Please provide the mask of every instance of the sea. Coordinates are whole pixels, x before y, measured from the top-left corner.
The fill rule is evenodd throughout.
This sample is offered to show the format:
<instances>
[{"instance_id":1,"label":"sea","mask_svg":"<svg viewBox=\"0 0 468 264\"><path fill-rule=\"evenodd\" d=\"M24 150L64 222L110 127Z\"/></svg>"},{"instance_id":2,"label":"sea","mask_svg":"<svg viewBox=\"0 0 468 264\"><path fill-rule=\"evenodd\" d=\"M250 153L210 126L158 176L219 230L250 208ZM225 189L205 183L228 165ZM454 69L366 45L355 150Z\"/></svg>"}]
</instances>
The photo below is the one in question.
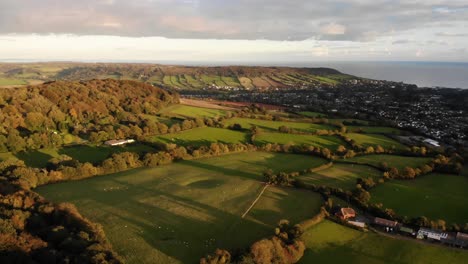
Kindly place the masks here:
<instances>
[{"instance_id":1,"label":"sea","mask_svg":"<svg viewBox=\"0 0 468 264\"><path fill-rule=\"evenodd\" d=\"M436 87L459 88L468 89L468 63L433 62L327 62L323 62L319 64L313 63L309 64L310 67L316 67L320 66L333 68L345 73L357 76L374 79L401 82L415 84L420 87Z\"/></svg>"}]
</instances>

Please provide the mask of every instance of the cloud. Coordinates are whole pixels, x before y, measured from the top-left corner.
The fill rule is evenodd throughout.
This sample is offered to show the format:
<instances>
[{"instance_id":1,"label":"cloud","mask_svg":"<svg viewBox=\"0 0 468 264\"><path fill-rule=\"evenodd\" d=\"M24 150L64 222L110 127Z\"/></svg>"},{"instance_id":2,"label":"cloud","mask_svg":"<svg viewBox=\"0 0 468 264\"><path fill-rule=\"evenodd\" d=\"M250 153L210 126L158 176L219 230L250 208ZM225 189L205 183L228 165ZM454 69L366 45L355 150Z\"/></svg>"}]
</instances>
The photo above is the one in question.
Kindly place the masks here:
<instances>
[{"instance_id":1,"label":"cloud","mask_svg":"<svg viewBox=\"0 0 468 264\"><path fill-rule=\"evenodd\" d=\"M324 25L321 29L321 33L327 35L341 35L345 34L346 30L346 27L340 24L332 23Z\"/></svg>"},{"instance_id":2,"label":"cloud","mask_svg":"<svg viewBox=\"0 0 468 264\"><path fill-rule=\"evenodd\" d=\"M171 38L236 39L261 39L294 41L312 39L346 41L372 41L380 37L413 29L424 29L430 27L430 23L449 24L455 21L467 23L468 9L465 0L422 0L402 1L397 4L388 0L338 0L334 1L320 0L315 1L305 0L288 1L280 0L234 0L230 1L210 0L137 0L133 1L123 0L40 0L0 0L0 34L18 33L59 34L133 36L131 37L160 36Z\"/></svg>"}]
</instances>

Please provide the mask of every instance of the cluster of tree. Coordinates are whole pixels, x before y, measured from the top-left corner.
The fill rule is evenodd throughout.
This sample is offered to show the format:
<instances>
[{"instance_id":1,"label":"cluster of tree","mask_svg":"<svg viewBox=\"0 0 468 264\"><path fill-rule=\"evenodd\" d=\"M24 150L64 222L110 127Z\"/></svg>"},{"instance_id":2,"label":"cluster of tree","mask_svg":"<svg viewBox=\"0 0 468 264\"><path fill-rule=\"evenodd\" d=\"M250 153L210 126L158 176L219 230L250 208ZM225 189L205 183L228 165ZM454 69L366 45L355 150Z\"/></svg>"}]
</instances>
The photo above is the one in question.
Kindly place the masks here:
<instances>
[{"instance_id":1,"label":"cluster of tree","mask_svg":"<svg viewBox=\"0 0 468 264\"><path fill-rule=\"evenodd\" d=\"M314 132L309 132L303 131L288 127L284 125L282 125L278 127L278 132L283 133L293 134L310 135L326 135L331 136L339 134L341 132L337 130L333 130L319 129Z\"/></svg>"},{"instance_id":2,"label":"cluster of tree","mask_svg":"<svg viewBox=\"0 0 468 264\"><path fill-rule=\"evenodd\" d=\"M281 186L290 186L293 181L293 178L298 176L301 174L298 172L294 172L288 173L284 172L280 172L276 174L270 169L267 169L263 174L264 180L269 184Z\"/></svg>"},{"instance_id":3,"label":"cluster of tree","mask_svg":"<svg viewBox=\"0 0 468 264\"><path fill-rule=\"evenodd\" d=\"M331 160L333 157L333 153L330 149L326 148L322 148L304 144L298 145L290 144L286 144L268 143L259 147L259 149L269 152L279 152L299 154L312 155L322 157Z\"/></svg>"},{"instance_id":4,"label":"cluster of tree","mask_svg":"<svg viewBox=\"0 0 468 264\"><path fill-rule=\"evenodd\" d=\"M171 129L164 125L148 119L144 115L154 115L162 108L179 100L178 94L171 93L147 84L130 81L100 80L92 80L84 82L52 82L37 86L0 90L0 143L0 151L6 150L16 152L27 149L33 149L60 145L67 142L59 135L71 133L82 136L96 142L111 139L131 137L135 138L147 133L162 132Z\"/></svg>"},{"instance_id":5,"label":"cluster of tree","mask_svg":"<svg viewBox=\"0 0 468 264\"><path fill-rule=\"evenodd\" d=\"M413 179L421 175L424 175L435 171L438 172L444 173L459 174L463 168L462 164L463 160L458 154L454 154L450 157L439 154L433 159L430 163L422 165L416 168L413 168L408 166L404 168L401 172L395 167L388 168L387 163L382 163L380 167L386 170L384 173L384 178L389 179Z\"/></svg>"},{"instance_id":6,"label":"cluster of tree","mask_svg":"<svg viewBox=\"0 0 468 264\"><path fill-rule=\"evenodd\" d=\"M122 263L122 261L112 249L104 234L102 227L89 221L81 216L72 204L53 204L46 201L36 193L20 189L7 181L4 177L0 177L0 263L105 263Z\"/></svg>"}]
</instances>

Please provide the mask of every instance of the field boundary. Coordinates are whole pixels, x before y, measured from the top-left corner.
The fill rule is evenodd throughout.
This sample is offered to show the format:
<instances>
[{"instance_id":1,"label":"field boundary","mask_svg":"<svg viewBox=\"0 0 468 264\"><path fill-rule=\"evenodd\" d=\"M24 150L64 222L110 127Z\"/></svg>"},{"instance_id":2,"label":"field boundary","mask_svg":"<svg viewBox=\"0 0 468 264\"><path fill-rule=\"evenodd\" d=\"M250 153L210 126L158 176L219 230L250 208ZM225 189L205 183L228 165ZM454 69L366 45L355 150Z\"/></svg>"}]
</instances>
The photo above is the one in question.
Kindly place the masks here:
<instances>
[{"instance_id":1,"label":"field boundary","mask_svg":"<svg viewBox=\"0 0 468 264\"><path fill-rule=\"evenodd\" d=\"M248 209L242 214L241 218L244 218L255 205L261 197L269 185L270 184L265 184L265 185L262 190L257 197L252 203Z\"/></svg>"}]
</instances>

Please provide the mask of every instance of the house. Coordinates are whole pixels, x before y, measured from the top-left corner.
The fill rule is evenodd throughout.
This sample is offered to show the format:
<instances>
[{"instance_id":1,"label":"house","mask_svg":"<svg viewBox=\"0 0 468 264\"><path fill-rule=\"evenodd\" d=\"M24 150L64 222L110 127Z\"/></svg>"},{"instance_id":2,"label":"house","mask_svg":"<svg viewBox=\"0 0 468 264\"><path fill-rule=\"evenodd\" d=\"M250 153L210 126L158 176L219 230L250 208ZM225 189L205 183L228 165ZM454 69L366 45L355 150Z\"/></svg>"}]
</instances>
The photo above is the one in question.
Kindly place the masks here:
<instances>
[{"instance_id":1,"label":"house","mask_svg":"<svg viewBox=\"0 0 468 264\"><path fill-rule=\"evenodd\" d=\"M383 218L375 217L373 223L373 224L385 227L393 228L397 227L398 223L397 221L393 221L389 220Z\"/></svg>"},{"instance_id":2,"label":"house","mask_svg":"<svg viewBox=\"0 0 468 264\"><path fill-rule=\"evenodd\" d=\"M128 144L130 143L134 143L136 141L133 139L123 139L121 140L111 140L105 141L105 144L111 146L116 146Z\"/></svg>"},{"instance_id":3,"label":"house","mask_svg":"<svg viewBox=\"0 0 468 264\"><path fill-rule=\"evenodd\" d=\"M350 218L354 218L356 215L354 209L347 207L348 208L343 207L335 214L336 216L343 220L346 220Z\"/></svg>"},{"instance_id":4,"label":"house","mask_svg":"<svg viewBox=\"0 0 468 264\"><path fill-rule=\"evenodd\" d=\"M420 228L417 234L416 238L419 239L431 239L441 241L441 239L447 239L449 238L449 234L447 232L443 232L438 230L434 230L426 228Z\"/></svg>"}]
</instances>

